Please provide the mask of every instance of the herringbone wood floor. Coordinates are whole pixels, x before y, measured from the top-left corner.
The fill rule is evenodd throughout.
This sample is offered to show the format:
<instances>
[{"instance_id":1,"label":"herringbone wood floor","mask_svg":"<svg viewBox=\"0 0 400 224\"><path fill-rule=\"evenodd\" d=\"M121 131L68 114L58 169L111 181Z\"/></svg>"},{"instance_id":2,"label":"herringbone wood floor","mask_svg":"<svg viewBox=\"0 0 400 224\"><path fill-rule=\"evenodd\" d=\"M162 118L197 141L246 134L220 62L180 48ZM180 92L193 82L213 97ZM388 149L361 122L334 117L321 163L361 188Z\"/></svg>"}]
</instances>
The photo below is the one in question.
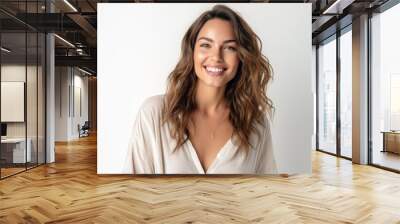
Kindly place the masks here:
<instances>
[{"instance_id":1,"label":"herringbone wood floor","mask_svg":"<svg viewBox=\"0 0 400 224\"><path fill-rule=\"evenodd\" d=\"M56 163L36 168L4 180L0 181L0 223L178 223L374 223L400 223L400 175L368 166L353 165L350 161L336 158L332 156L317 152L313 154L313 175L278 176L229 176L207 177L198 176L148 177L114 176L97 176L96 171L96 137L89 137L79 141L56 145Z\"/></svg>"}]
</instances>

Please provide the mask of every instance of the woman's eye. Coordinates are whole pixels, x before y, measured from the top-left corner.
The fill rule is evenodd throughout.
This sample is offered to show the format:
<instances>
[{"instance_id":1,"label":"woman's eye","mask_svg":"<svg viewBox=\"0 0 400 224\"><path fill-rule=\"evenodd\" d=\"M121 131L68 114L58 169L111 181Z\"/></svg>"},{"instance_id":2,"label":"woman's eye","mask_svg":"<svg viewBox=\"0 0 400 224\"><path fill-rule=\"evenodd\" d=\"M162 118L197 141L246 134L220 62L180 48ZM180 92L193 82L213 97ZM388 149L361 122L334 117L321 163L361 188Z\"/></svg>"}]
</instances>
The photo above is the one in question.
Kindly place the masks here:
<instances>
[{"instance_id":1,"label":"woman's eye","mask_svg":"<svg viewBox=\"0 0 400 224\"><path fill-rule=\"evenodd\" d=\"M202 43L201 45L200 43L200 47L209 48L210 46L210 45L206 43Z\"/></svg>"},{"instance_id":2,"label":"woman's eye","mask_svg":"<svg viewBox=\"0 0 400 224\"><path fill-rule=\"evenodd\" d=\"M224 48L231 51L236 51L237 50L236 47L231 46L228 46Z\"/></svg>"}]
</instances>

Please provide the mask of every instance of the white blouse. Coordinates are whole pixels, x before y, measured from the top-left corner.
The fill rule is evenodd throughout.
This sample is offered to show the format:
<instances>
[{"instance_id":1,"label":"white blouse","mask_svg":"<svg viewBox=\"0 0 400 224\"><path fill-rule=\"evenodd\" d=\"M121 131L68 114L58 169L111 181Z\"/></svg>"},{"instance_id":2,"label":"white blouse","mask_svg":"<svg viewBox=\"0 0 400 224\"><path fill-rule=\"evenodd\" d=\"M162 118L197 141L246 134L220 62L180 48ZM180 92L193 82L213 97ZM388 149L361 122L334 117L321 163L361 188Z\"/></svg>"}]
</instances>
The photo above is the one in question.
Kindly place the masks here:
<instances>
[{"instance_id":1,"label":"white blouse","mask_svg":"<svg viewBox=\"0 0 400 224\"><path fill-rule=\"evenodd\" d=\"M258 135L254 133L250 135L250 149L246 155L245 151L239 148L233 137L227 141L225 145L221 148L214 160L207 170L203 169L195 149L188 139L181 147L173 152L176 142L170 134L169 125L163 124L161 118L164 99L164 95L158 95L149 98L144 102L139 111L133 127L132 133L129 144L128 153L124 168L125 173L140 174L277 174L277 169L272 147L272 142L268 118L265 119L266 126L257 125L261 134L261 139L259 140Z\"/></svg>"}]
</instances>

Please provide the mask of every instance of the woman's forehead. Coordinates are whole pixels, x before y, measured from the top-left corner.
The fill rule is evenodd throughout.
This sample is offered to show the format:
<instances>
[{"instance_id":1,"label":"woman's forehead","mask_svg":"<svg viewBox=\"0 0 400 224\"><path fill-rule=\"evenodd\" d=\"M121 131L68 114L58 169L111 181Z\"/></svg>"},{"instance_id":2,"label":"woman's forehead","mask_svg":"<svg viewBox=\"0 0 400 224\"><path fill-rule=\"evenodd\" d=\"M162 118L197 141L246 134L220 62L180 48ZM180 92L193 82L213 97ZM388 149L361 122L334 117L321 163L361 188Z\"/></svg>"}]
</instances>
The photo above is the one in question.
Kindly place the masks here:
<instances>
[{"instance_id":1,"label":"woman's forehead","mask_svg":"<svg viewBox=\"0 0 400 224\"><path fill-rule=\"evenodd\" d=\"M203 39L204 40L214 42L229 42L236 39L235 36L232 24L228 21L220 19L211 19L206 22L200 30L198 36L197 35L197 40Z\"/></svg>"}]
</instances>

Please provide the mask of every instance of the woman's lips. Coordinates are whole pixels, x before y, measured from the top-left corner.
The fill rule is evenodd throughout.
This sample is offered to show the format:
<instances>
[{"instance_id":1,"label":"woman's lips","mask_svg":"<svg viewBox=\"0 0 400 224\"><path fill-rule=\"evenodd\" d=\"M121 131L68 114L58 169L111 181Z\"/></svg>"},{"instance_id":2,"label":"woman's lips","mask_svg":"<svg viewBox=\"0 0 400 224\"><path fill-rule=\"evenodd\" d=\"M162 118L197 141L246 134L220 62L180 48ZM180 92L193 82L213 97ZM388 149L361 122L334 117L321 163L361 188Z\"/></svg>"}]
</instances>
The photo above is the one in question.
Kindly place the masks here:
<instances>
[{"instance_id":1,"label":"woman's lips","mask_svg":"<svg viewBox=\"0 0 400 224\"><path fill-rule=\"evenodd\" d=\"M208 74L212 76L219 76L223 75L223 74L226 69L227 68L222 67L212 66L204 66L205 69L207 73Z\"/></svg>"}]
</instances>

